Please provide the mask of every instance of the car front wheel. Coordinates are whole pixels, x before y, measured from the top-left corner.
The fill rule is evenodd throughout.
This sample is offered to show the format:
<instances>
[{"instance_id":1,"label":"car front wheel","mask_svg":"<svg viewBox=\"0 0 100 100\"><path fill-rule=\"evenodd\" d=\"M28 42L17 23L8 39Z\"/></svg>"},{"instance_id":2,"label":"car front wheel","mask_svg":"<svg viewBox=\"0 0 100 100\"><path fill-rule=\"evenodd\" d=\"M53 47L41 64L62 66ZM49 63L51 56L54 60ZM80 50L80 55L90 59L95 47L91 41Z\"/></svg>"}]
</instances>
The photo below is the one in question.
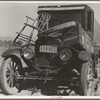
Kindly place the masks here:
<instances>
[{"instance_id":1,"label":"car front wheel","mask_svg":"<svg viewBox=\"0 0 100 100\"><path fill-rule=\"evenodd\" d=\"M10 95L15 94L19 91L18 86L19 86L18 82L17 77L20 73L19 70L21 71L21 65L20 61L17 60L19 59L10 58L8 58L4 60L1 66L0 73L0 78L1 88L4 94Z\"/></svg>"}]
</instances>

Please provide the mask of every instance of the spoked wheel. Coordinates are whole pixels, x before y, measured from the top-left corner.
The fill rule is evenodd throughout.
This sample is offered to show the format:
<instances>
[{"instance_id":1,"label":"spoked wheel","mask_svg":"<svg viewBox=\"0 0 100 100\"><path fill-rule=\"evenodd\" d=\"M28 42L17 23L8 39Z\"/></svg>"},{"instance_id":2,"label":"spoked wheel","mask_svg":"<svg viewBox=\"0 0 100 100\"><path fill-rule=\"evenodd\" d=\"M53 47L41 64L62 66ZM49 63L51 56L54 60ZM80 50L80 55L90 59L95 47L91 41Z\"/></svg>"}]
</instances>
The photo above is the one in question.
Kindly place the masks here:
<instances>
[{"instance_id":1,"label":"spoked wheel","mask_svg":"<svg viewBox=\"0 0 100 100\"><path fill-rule=\"evenodd\" d=\"M85 96L89 96L93 95L93 90L94 86L93 85L93 81L91 80L93 77L94 72L93 69L94 71L92 61L89 61L87 62L82 65L81 72L81 77L80 75L81 81L80 79L81 83L80 81L81 85L81 94Z\"/></svg>"},{"instance_id":2,"label":"spoked wheel","mask_svg":"<svg viewBox=\"0 0 100 100\"><path fill-rule=\"evenodd\" d=\"M18 85L18 82L17 77L20 73L19 69L21 69L21 64L18 60L10 58L9 58L5 60L4 60L1 66L0 73L0 80L1 86L3 93L7 94L8 95L14 94L18 92L18 87L17 89Z\"/></svg>"}]
</instances>

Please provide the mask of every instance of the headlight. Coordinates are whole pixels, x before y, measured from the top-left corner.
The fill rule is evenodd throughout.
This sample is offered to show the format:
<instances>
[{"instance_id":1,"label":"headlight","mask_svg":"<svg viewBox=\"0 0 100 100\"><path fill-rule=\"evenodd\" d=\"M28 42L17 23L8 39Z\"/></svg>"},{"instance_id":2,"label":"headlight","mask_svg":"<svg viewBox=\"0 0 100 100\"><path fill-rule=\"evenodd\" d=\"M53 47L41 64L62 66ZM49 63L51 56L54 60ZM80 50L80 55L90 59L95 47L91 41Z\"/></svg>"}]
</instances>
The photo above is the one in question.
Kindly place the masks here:
<instances>
[{"instance_id":1,"label":"headlight","mask_svg":"<svg viewBox=\"0 0 100 100\"><path fill-rule=\"evenodd\" d=\"M67 61L71 58L72 54L70 50L69 49L65 49L61 51L59 55L61 60L66 61Z\"/></svg>"},{"instance_id":2,"label":"headlight","mask_svg":"<svg viewBox=\"0 0 100 100\"><path fill-rule=\"evenodd\" d=\"M27 59L30 59L34 57L35 53L35 51L28 47L29 48L25 48L23 52L23 56Z\"/></svg>"}]
</instances>

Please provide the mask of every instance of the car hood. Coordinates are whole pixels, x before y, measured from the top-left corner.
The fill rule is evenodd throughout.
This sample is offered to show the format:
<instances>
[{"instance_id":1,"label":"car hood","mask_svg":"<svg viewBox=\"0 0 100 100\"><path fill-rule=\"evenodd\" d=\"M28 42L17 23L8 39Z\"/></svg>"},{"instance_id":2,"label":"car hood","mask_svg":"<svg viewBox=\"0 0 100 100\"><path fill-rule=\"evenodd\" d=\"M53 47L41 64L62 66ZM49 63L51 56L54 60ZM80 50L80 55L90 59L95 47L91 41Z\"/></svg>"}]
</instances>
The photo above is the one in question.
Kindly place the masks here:
<instances>
[{"instance_id":1,"label":"car hood","mask_svg":"<svg viewBox=\"0 0 100 100\"><path fill-rule=\"evenodd\" d=\"M48 35L52 33L57 33L67 28L69 28L75 26L76 26L76 22L74 21L69 21L71 22L67 22L53 27L49 28L49 29L39 33L38 35L37 33L38 38L40 38L46 35Z\"/></svg>"}]
</instances>

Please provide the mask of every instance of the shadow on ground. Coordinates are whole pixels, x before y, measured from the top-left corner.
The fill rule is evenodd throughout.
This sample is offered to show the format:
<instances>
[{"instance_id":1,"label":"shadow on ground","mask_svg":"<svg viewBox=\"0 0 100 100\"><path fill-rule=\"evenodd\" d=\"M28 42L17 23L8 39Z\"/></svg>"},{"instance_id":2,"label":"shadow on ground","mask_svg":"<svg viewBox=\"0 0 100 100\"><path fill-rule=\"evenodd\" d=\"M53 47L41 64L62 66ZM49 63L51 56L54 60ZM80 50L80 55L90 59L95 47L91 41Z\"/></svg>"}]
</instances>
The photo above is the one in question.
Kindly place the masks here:
<instances>
[{"instance_id":1,"label":"shadow on ground","mask_svg":"<svg viewBox=\"0 0 100 100\"><path fill-rule=\"evenodd\" d=\"M56 96L54 95L58 96L62 96L60 95L65 96L70 96L68 95L74 96L78 96L78 94L77 94L73 91L67 87L65 86L59 86L58 88L58 85L53 83L54 82L48 82L44 84L45 83L38 81L34 81L36 82L29 80L25 81L22 82L24 83L22 89L23 90L28 90L30 93L30 95L33 95L37 93L44 96Z\"/></svg>"}]
</instances>

